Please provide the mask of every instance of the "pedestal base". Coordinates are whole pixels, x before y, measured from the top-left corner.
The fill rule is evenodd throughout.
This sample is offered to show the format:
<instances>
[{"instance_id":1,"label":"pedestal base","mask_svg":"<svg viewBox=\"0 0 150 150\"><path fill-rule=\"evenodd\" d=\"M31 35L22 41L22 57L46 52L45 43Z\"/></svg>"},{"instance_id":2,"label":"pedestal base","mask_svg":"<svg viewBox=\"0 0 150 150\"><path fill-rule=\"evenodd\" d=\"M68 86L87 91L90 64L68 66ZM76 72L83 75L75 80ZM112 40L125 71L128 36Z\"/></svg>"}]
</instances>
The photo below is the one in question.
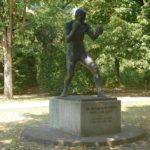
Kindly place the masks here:
<instances>
[{"instance_id":1,"label":"pedestal base","mask_svg":"<svg viewBox=\"0 0 150 150\"><path fill-rule=\"evenodd\" d=\"M103 98L95 96L70 96L66 97L51 97L50 100L49 112L50 112L49 116L50 122L50 127L53 128L59 129L63 131L74 135L81 136L97 136L106 134L119 133L121 130L121 102L119 101L115 98Z\"/></svg>"},{"instance_id":2,"label":"pedestal base","mask_svg":"<svg viewBox=\"0 0 150 150\"><path fill-rule=\"evenodd\" d=\"M34 141L35 141L42 144L55 145L73 146L78 145L90 146L107 145L111 145L122 144L135 141L140 139L140 138L144 137L145 133L144 130L136 127L130 126L123 126L120 133L114 134L110 134L98 136L86 137L77 136L66 133L61 130L53 128L50 128L48 124L36 124L38 125L33 125L26 128L23 132L21 136L23 140Z\"/></svg>"}]
</instances>

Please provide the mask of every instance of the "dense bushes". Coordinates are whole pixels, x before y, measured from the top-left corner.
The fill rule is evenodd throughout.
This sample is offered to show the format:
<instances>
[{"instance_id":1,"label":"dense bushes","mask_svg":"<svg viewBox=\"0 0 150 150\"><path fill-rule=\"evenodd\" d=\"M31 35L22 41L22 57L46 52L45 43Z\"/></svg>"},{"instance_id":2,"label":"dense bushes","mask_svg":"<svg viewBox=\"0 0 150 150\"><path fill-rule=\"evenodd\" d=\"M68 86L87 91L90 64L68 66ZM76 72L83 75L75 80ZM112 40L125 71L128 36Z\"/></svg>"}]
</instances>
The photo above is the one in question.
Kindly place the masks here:
<instances>
[{"instance_id":1,"label":"dense bushes","mask_svg":"<svg viewBox=\"0 0 150 150\"><path fill-rule=\"evenodd\" d=\"M43 51L40 55L38 59L37 66L37 79L39 87L41 91L48 92L52 94L57 93L57 94L61 91L63 84L64 73L65 67L65 56L64 52L60 49L58 48L60 47L50 46L52 47L48 47L46 51Z\"/></svg>"},{"instance_id":2,"label":"dense bushes","mask_svg":"<svg viewBox=\"0 0 150 150\"><path fill-rule=\"evenodd\" d=\"M20 49L20 52L19 49L15 52L15 54L13 58L14 62L13 60L13 77L14 87L13 85L14 91L19 92L24 92L22 91L26 92L29 89L34 87L34 89L37 85L36 76L36 66L35 68L36 63L34 53L23 53Z\"/></svg>"}]
</instances>

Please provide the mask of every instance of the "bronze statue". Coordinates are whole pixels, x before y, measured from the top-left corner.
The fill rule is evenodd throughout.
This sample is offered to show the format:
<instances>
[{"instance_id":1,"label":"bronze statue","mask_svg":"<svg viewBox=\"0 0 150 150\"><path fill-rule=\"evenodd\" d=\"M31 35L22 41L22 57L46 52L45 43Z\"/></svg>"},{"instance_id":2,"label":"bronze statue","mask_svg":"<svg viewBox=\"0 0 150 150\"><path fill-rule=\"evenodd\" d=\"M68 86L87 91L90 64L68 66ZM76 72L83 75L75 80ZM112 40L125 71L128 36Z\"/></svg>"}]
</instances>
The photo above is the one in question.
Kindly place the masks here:
<instances>
[{"instance_id":1,"label":"bronze statue","mask_svg":"<svg viewBox=\"0 0 150 150\"><path fill-rule=\"evenodd\" d=\"M94 60L87 54L85 50L83 41L84 37L84 34L88 34L89 36L93 41L98 38L99 35L103 33L103 27L101 26L98 27L95 33L92 30L90 26L86 23L85 24L86 13L84 9L80 8L76 10L75 16L75 20L70 21L65 24L65 28L64 31L65 37L67 44L67 50L68 48L67 55L67 59L66 57L67 63L67 73L64 82L64 88L60 96L64 97L67 96L67 91L74 73L75 66L77 61L79 61L83 64L90 70L94 77L94 79L98 93L99 98L100 97L104 97L105 95L106 94L102 91L100 77L99 73L98 68Z\"/></svg>"}]
</instances>

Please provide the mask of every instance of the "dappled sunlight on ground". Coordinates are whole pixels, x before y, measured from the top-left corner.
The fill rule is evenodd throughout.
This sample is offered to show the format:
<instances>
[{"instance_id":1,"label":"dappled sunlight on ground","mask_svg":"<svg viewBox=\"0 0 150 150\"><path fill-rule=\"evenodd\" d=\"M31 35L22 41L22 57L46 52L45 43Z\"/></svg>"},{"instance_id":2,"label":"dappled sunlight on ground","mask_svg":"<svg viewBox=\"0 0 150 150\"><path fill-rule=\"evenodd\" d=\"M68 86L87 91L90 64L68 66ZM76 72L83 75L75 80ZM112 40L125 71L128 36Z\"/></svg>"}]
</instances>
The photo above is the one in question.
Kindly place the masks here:
<instances>
[{"instance_id":1,"label":"dappled sunlight on ground","mask_svg":"<svg viewBox=\"0 0 150 150\"><path fill-rule=\"evenodd\" d=\"M4 122L3 123L15 122L15 121L32 120L32 118L29 118L29 115L28 117L24 115L25 113L25 111L30 112L32 112L32 114L41 115L47 111L48 114L48 108L43 107L41 108L36 108L32 107L34 108L23 109L19 108L20 109L4 109L0 111L1 112L0 115L0 123Z\"/></svg>"},{"instance_id":2,"label":"dappled sunlight on ground","mask_svg":"<svg viewBox=\"0 0 150 150\"><path fill-rule=\"evenodd\" d=\"M123 101L121 102L123 106L121 109L123 111L127 111L132 108L137 108L135 107L140 108L141 108L143 112L144 110L144 112L147 110L144 109L145 107L150 106L150 97L149 100L145 100L143 97L143 100L137 101L131 101L131 98L130 101Z\"/></svg>"},{"instance_id":3,"label":"dappled sunlight on ground","mask_svg":"<svg viewBox=\"0 0 150 150\"><path fill-rule=\"evenodd\" d=\"M1 112L0 116L1 120L0 118L0 124L1 122L5 123L18 121L26 119L23 117L25 116L20 115L22 114L12 113L4 113L2 114Z\"/></svg>"},{"instance_id":4,"label":"dappled sunlight on ground","mask_svg":"<svg viewBox=\"0 0 150 150\"><path fill-rule=\"evenodd\" d=\"M7 139L5 140L0 140L0 143L3 144L11 144L12 140L13 139Z\"/></svg>"},{"instance_id":5,"label":"dappled sunlight on ground","mask_svg":"<svg viewBox=\"0 0 150 150\"><path fill-rule=\"evenodd\" d=\"M131 103L133 104L126 103L128 104L124 103L123 105L122 118L122 124L127 124L143 128L146 132L148 137L150 137L150 116L149 118L150 114L150 102L142 103L144 102L140 102L136 103Z\"/></svg>"},{"instance_id":6,"label":"dappled sunlight on ground","mask_svg":"<svg viewBox=\"0 0 150 150\"><path fill-rule=\"evenodd\" d=\"M71 147L67 146L56 146L50 145L45 146L34 142L27 142L20 139L20 136L23 130L29 125L39 123L43 123L48 121L48 112L49 114L48 99L49 99L47 96L47 101L45 97L42 98L42 100L47 102L42 106L40 106L40 104L41 99L35 96L35 98L31 97L30 98L32 99L28 99L29 98L25 96L23 102L17 103L17 108L13 107L9 107L9 108L6 107L0 110L0 150L150 150L150 102L149 98L147 99L141 98L143 99L135 100L131 99L132 97L126 97L127 100L124 99L122 102L122 124L136 126L140 127L146 130L147 136L143 139L139 141L132 143L127 143L120 145L115 146L111 145L107 146L101 146L97 147L89 148L82 146ZM17 102L21 100L19 96L15 98L17 98ZM30 100L31 102L36 101L36 103L29 103ZM5 103L7 107L9 102L5 102ZM12 101L10 103L12 104L16 103ZM0 102L0 104L3 104L3 102ZM130 98L130 102L128 99ZM34 100L32 101L33 98Z\"/></svg>"},{"instance_id":7,"label":"dappled sunlight on ground","mask_svg":"<svg viewBox=\"0 0 150 150\"><path fill-rule=\"evenodd\" d=\"M42 150L42 148L34 148L34 145L38 145L36 143L31 144L24 142L20 139L21 134L25 128L29 125L34 124L40 122L47 122L48 118L48 109L44 107L42 107L40 108L19 109L13 110L15 109L6 110L6 113L3 109L3 111L0 110L0 146L0 150L25 150L40 149ZM13 112L14 110L14 114Z\"/></svg>"},{"instance_id":8,"label":"dappled sunlight on ground","mask_svg":"<svg viewBox=\"0 0 150 150\"><path fill-rule=\"evenodd\" d=\"M29 101L27 102L36 101L44 101L49 100L49 97L51 97L47 94L26 94L22 95L14 95L12 100L5 99L7 98L3 95L0 95L0 101L1 105L3 103L8 103L21 102L25 101L25 102Z\"/></svg>"},{"instance_id":9,"label":"dappled sunlight on ground","mask_svg":"<svg viewBox=\"0 0 150 150\"><path fill-rule=\"evenodd\" d=\"M0 127L0 131L2 131L6 129L4 125L1 124Z\"/></svg>"}]
</instances>

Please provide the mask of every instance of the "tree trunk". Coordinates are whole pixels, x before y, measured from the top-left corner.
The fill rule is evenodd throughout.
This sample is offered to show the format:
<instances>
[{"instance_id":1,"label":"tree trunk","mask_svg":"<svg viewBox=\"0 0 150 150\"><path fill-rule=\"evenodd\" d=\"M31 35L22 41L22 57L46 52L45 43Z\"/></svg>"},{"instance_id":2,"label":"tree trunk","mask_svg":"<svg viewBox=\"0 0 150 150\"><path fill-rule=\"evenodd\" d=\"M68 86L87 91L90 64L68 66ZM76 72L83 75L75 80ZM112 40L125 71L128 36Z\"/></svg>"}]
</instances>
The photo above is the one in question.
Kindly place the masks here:
<instances>
[{"instance_id":1,"label":"tree trunk","mask_svg":"<svg viewBox=\"0 0 150 150\"><path fill-rule=\"evenodd\" d=\"M4 59L4 94L8 99L12 99L13 97L13 93L12 76L12 36L13 20L13 12L14 4L14 0L10 0L9 3L9 20L8 27L7 27L3 37L3 43Z\"/></svg>"},{"instance_id":2,"label":"tree trunk","mask_svg":"<svg viewBox=\"0 0 150 150\"><path fill-rule=\"evenodd\" d=\"M119 87L120 85L120 62L118 58L116 56L115 58L115 79L116 87Z\"/></svg>"}]
</instances>

